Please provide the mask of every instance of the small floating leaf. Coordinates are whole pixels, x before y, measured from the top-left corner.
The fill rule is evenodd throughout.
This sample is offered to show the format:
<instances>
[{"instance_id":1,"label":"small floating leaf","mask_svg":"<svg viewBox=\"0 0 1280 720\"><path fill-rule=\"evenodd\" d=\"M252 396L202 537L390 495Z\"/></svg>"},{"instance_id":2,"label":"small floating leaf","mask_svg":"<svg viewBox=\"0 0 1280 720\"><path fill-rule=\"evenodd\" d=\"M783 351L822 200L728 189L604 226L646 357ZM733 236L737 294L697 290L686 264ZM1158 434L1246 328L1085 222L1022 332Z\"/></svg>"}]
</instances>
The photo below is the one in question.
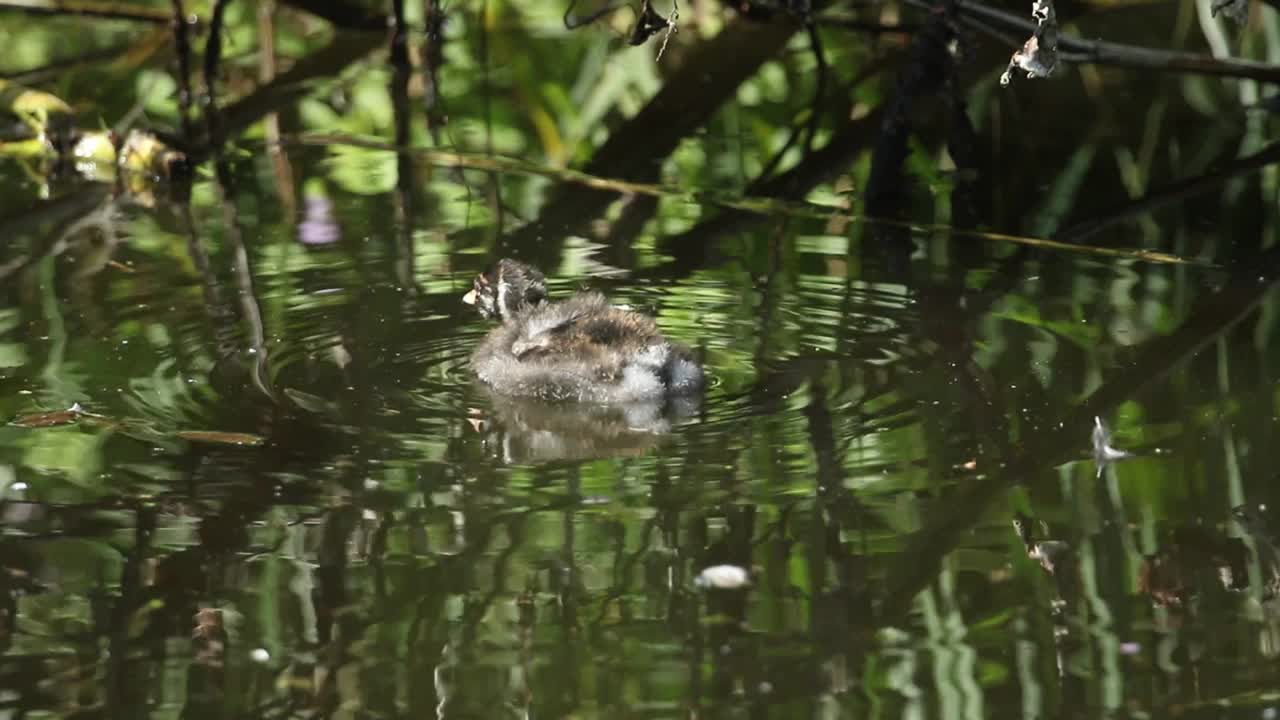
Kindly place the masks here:
<instances>
[{"instance_id":1,"label":"small floating leaf","mask_svg":"<svg viewBox=\"0 0 1280 720\"><path fill-rule=\"evenodd\" d=\"M174 435L181 439L193 442L245 446L258 446L265 442L264 438L255 434L212 431L179 431Z\"/></svg>"}]
</instances>

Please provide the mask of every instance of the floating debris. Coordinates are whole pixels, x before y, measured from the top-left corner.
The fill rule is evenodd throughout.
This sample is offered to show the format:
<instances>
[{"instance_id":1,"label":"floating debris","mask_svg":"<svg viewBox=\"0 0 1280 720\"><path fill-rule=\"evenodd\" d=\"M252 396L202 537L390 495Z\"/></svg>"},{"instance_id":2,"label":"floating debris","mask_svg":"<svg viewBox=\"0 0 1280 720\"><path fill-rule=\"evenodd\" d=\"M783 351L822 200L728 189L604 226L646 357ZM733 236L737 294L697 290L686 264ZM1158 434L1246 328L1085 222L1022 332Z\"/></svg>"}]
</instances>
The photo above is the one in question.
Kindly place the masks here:
<instances>
[{"instance_id":1,"label":"floating debris","mask_svg":"<svg viewBox=\"0 0 1280 720\"><path fill-rule=\"evenodd\" d=\"M35 113L19 115L27 130L26 135L14 138L0 138L0 157L10 157L32 162L43 162L37 174L46 175L65 165L73 169L78 176L92 182L113 183L122 178L124 188L132 194L144 196L152 192L158 183L189 179L191 166L185 153L173 147L164 139L151 132L133 129L122 136L108 129L68 129L59 134L57 141L52 140L45 127L45 114ZM4 84L0 79L0 116L4 115Z\"/></svg>"},{"instance_id":2,"label":"floating debris","mask_svg":"<svg viewBox=\"0 0 1280 720\"><path fill-rule=\"evenodd\" d=\"M118 139L110 130L83 132L71 145L71 156L75 171L84 178L101 182L109 182L115 178Z\"/></svg>"},{"instance_id":3,"label":"floating debris","mask_svg":"<svg viewBox=\"0 0 1280 720\"><path fill-rule=\"evenodd\" d=\"M334 216L334 208L331 199L323 194L323 190L309 187L304 191L304 219L297 226L298 239L303 245L318 246L333 244L341 239L340 229Z\"/></svg>"},{"instance_id":4,"label":"floating debris","mask_svg":"<svg viewBox=\"0 0 1280 720\"><path fill-rule=\"evenodd\" d=\"M1095 416L1095 424L1092 434L1092 440L1094 459L1098 466L1099 475L1107 463L1133 457L1133 453L1115 448L1111 444L1111 433L1100 417Z\"/></svg>"},{"instance_id":5,"label":"floating debris","mask_svg":"<svg viewBox=\"0 0 1280 720\"><path fill-rule=\"evenodd\" d=\"M82 407L79 403L74 403L71 407L61 410L24 415L14 419L10 424L16 426L26 428L39 428L63 426L76 423L85 414Z\"/></svg>"},{"instance_id":6,"label":"floating debris","mask_svg":"<svg viewBox=\"0 0 1280 720\"><path fill-rule=\"evenodd\" d=\"M181 175L188 170L186 154L172 148L154 134L143 131L130 131L120 146L116 160L117 169L126 175L142 180L169 180Z\"/></svg>"},{"instance_id":7,"label":"floating debris","mask_svg":"<svg viewBox=\"0 0 1280 720\"><path fill-rule=\"evenodd\" d=\"M1220 14L1230 18L1238 25L1243 25L1247 23L1249 12L1249 0L1211 0L1211 16L1215 17Z\"/></svg>"},{"instance_id":8,"label":"floating debris","mask_svg":"<svg viewBox=\"0 0 1280 720\"><path fill-rule=\"evenodd\" d=\"M229 638L225 625L222 611L217 608L202 608L194 615L195 625L192 632L193 663L212 669L222 669L225 665L225 655Z\"/></svg>"},{"instance_id":9,"label":"floating debris","mask_svg":"<svg viewBox=\"0 0 1280 720\"><path fill-rule=\"evenodd\" d=\"M1269 521L1263 514L1268 512L1266 504L1249 504L1236 505L1232 510L1232 516L1254 543L1260 570L1263 576L1262 596L1265 601L1280 596L1280 544L1271 530Z\"/></svg>"},{"instance_id":10,"label":"floating debris","mask_svg":"<svg viewBox=\"0 0 1280 720\"><path fill-rule=\"evenodd\" d=\"M695 585L700 588L707 589L740 589L750 584L749 572L744 568L733 565L723 564L709 567L701 571L695 580Z\"/></svg>"},{"instance_id":11,"label":"floating debris","mask_svg":"<svg viewBox=\"0 0 1280 720\"><path fill-rule=\"evenodd\" d=\"M1138 571L1137 586L1139 593L1148 596L1156 607L1187 608L1200 593L1200 579L1215 576L1224 590L1236 593L1249 587L1248 569L1251 553L1241 538L1227 536L1217 529L1198 525L1184 525L1175 528L1157 551L1144 557Z\"/></svg>"},{"instance_id":12,"label":"floating debris","mask_svg":"<svg viewBox=\"0 0 1280 720\"><path fill-rule=\"evenodd\" d=\"M263 444L266 440L261 436L245 433L210 431L180 431L174 434L177 438L193 442L242 446L258 446Z\"/></svg>"},{"instance_id":13,"label":"floating debris","mask_svg":"<svg viewBox=\"0 0 1280 720\"><path fill-rule=\"evenodd\" d=\"M1232 507L1231 512L1234 519L1247 531L1254 534L1262 535L1266 533L1266 525L1263 514L1267 512L1267 505L1262 503L1256 504L1245 503Z\"/></svg>"},{"instance_id":14,"label":"floating debris","mask_svg":"<svg viewBox=\"0 0 1280 720\"><path fill-rule=\"evenodd\" d=\"M1023 543L1028 557L1038 562L1044 570L1053 575L1064 558L1069 558L1072 552L1071 546L1067 543L1050 539L1038 540L1034 527L1037 523L1034 519L1018 511L1014 517L1012 523L1019 538ZM1041 522L1041 533L1045 530Z\"/></svg>"},{"instance_id":15,"label":"floating debris","mask_svg":"<svg viewBox=\"0 0 1280 720\"><path fill-rule=\"evenodd\" d=\"M1028 79L1047 78L1056 70L1058 61L1057 47L1058 29L1055 11L1052 0L1034 0L1032 10L1032 18L1036 21L1037 25L1032 36L1026 40L1022 48L1013 54L1006 70L1000 78L1001 86L1010 85L1015 68L1026 71Z\"/></svg>"}]
</instances>

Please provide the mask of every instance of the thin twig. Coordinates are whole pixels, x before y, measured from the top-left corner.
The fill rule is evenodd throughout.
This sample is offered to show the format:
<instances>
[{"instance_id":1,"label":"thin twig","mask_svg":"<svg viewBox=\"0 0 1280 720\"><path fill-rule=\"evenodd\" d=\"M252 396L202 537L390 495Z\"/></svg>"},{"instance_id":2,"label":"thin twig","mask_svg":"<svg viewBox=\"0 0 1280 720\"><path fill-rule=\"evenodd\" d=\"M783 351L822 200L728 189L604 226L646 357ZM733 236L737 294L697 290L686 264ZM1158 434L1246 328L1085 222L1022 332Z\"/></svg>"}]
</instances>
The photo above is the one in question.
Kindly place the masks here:
<instances>
[{"instance_id":1,"label":"thin twig","mask_svg":"<svg viewBox=\"0 0 1280 720\"><path fill-rule=\"evenodd\" d=\"M666 18L667 26L663 41L655 60L661 60L670 38L672 34L678 30L677 23L679 17L678 4L677 0L673 0L673 7L670 15Z\"/></svg>"},{"instance_id":2,"label":"thin twig","mask_svg":"<svg viewBox=\"0 0 1280 720\"><path fill-rule=\"evenodd\" d=\"M313 90L311 82L314 78L332 76L358 59L384 45L383 35L372 33L340 34L327 45L297 59L288 70L276 76L273 80L220 109L221 129L225 136L234 135L261 119L264 115L294 104ZM214 148L209 137L193 137L180 148L187 152L191 163L197 164L207 158Z\"/></svg>"},{"instance_id":3,"label":"thin twig","mask_svg":"<svg viewBox=\"0 0 1280 720\"><path fill-rule=\"evenodd\" d=\"M96 64L101 65L138 47L138 42L135 37L128 42L103 48L89 50L70 57L55 60L27 69L5 72L0 72L0 80L8 80L21 83L30 84L42 82L51 77L62 76L70 70L82 65Z\"/></svg>"},{"instance_id":4,"label":"thin twig","mask_svg":"<svg viewBox=\"0 0 1280 720\"><path fill-rule=\"evenodd\" d=\"M12 9L34 14L51 15L75 15L108 19L161 24L171 19L171 14L163 10L143 7L128 3L98 2L90 0L1 0L0 9Z\"/></svg>"},{"instance_id":5,"label":"thin twig","mask_svg":"<svg viewBox=\"0 0 1280 720\"><path fill-rule=\"evenodd\" d=\"M190 84L191 60L191 49L186 15L182 0L172 0L173 22L178 69L178 82L179 94L178 98L180 122L184 140L189 140L192 136L190 122L191 86Z\"/></svg>"},{"instance_id":6,"label":"thin twig","mask_svg":"<svg viewBox=\"0 0 1280 720\"><path fill-rule=\"evenodd\" d=\"M595 176L585 172L537 165L511 158L489 154L480 155L440 150L398 148L388 143L343 136L314 134L287 138L281 143L305 146L327 146L340 145L410 153L424 162L435 165L483 170L495 177L499 173L517 173L538 176L621 194L646 195L661 198L676 198L689 202L754 213L827 220L837 218L903 228L920 232L943 231L959 236L1102 256L1127 258L1165 264L1206 264L1193 259L1186 259L1173 254L1137 248L1094 247L1056 240L1004 233L960 229L946 224L910 222L855 214L841 208L806 202L765 197L731 197L712 192L691 192L684 188Z\"/></svg>"},{"instance_id":7,"label":"thin twig","mask_svg":"<svg viewBox=\"0 0 1280 720\"><path fill-rule=\"evenodd\" d=\"M482 110L484 118L485 136L485 155L493 155L489 45L487 21L489 4L487 0L481 0L479 12L479 49L481 57L482 75ZM502 237L505 220L502 197L502 190L498 174L490 171L487 175L489 192L493 205L495 234L498 238Z\"/></svg>"},{"instance_id":8,"label":"thin twig","mask_svg":"<svg viewBox=\"0 0 1280 720\"><path fill-rule=\"evenodd\" d=\"M263 118L264 136L274 175L276 191L284 210L284 217L297 218L297 198L294 172L287 154L278 145L281 134L281 124L279 113L270 113ZM257 28L259 44L259 68L258 78L261 84L270 83L277 75L274 17L278 7L275 0L263 0L257 7Z\"/></svg>"},{"instance_id":9,"label":"thin twig","mask_svg":"<svg viewBox=\"0 0 1280 720\"><path fill-rule=\"evenodd\" d=\"M849 82L843 83L837 91L837 96L849 94L850 91L871 77L877 76L883 69L890 66L892 60L896 60L900 53L892 53L872 59L868 65ZM787 141L782 143L782 147L775 152L753 182L753 186L757 186L761 183L768 182L786 154L800 137L801 126L792 126L791 131L787 136Z\"/></svg>"},{"instance_id":10,"label":"thin twig","mask_svg":"<svg viewBox=\"0 0 1280 720\"><path fill-rule=\"evenodd\" d=\"M161 76L157 75L151 78L139 94L135 103L112 127L112 132L122 138L137 119L145 115L145 108Z\"/></svg>"},{"instance_id":11,"label":"thin twig","mask_svg":"<svg viewBox=\"0 0 1280 720\"><path fill-rule=\"evenodd\" d=\"M591 24L602 17L628 5L627 0L620 0L614 3L583 17L579 17L572 14L577 3L577 0L571 0L564 14L563 19L565 28L569 30L573 30L583 26Z\"/></svg>"},{"instance_id":12,"label":"thin twig","mask_svg":"<svg viewBox=\"0 0 1280 720\"><path fill-rule=\"evenodd\" d=\"M759 174L759 178L764 179L770 177L777 168L785 155L792 148L802 132L802 126L794 125L792 129L783 145L767 162Z\"/></svg>"},{"instance_id":13,"label":"thin twig","mask_svg":"<svg viewBox=\"0 0 1280 720\"><path fill-rule=\"evenodd\" d=\"M804 127L800 125L793 125L787 139L779 150L775 152L765 164L754 183L761 183L767 181L777 169L781 161L798 139ZM890 60L896 57L897 53L873 59L858 75L849 82L841 85L837 95L847 95L849 91L856 87L869 78L878 74L886 67L890 65Z\"/></svg>"},{"instance_id":14,"label":"thin twig","mask_svg":"<svg viewBox=\"0 0 1280 720\"><path fill-rule=\"evenodd\" d=\"M220 144L222 140L220 118L217 105L216 92L218 71L221 58L222 31L224 26L225 12L230 0L215 0L212 12L204 59L204 72L206 101L206 115L210 140L215 144Z\"/></svg>"},{"instance_id":15,"label":"thin twig","mask_svg":"<svg viewBox=\"0 0 1280 720\"><path fill-rule=\"evenodd\" d=\"M1250 174L1280 161L1280 142L1272 142L1254 153L1234 160L1218 168L1193 177L1181 179L1149 192L1144 196L1113 209L1092 213L1089 220L1074 225L1058 234L1059 238L1075 243L1082 243L1107 228L1123 220L1154 211L1199 195L1215 188L1230 179Z\"/></svg>"}]
</instances>

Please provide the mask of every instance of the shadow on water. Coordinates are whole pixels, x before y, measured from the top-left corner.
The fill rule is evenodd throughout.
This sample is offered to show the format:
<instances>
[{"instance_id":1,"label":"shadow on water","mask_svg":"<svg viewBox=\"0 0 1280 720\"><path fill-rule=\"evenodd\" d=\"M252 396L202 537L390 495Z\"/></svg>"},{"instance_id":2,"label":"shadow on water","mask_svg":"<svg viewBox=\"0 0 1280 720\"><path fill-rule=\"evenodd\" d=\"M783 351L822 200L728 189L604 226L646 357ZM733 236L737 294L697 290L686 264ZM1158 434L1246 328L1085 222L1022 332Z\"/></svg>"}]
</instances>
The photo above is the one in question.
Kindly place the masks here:
<instances>
[{"instance_id":1,"label":"shadow on water","mask_svg":"<svg viewBox=\"0 0 1280 720\"><path fill-rule=\"evenodd\" d=\"M1264 105L1241 107L1275 71L1267 63L1198 55L1190 13L1158 6L1074 9L1061 77L997 86L1009 52L974 37L1026 34L1029 20L968 0L886 14L849 2L639 5L635 16L600 4L388 3L385 16L343 3L281 2L254 7L217 0L192 7L75 5L13 20L30 38L0 72L75 101L5 85L0 218L0 511L0 707L14 716L222 716L569 717L959 715L967 717L1273 714L1280 636L1273 488L1277 298L1276 176ZM459 302L477 272L504 254L540 264L558 298L588 286L644 313L703 358L711 381L703 397L654 405L582 406L510 400L475 383L466 360L489 327ZM1269 12L1239 30L1262 42L1276 21ZM1136 44L1082 42L1093 29ZM1199 18L1212 44L1219 20ZM60 55L69 28L83 40Z\"/></svg>"}]
</instances>

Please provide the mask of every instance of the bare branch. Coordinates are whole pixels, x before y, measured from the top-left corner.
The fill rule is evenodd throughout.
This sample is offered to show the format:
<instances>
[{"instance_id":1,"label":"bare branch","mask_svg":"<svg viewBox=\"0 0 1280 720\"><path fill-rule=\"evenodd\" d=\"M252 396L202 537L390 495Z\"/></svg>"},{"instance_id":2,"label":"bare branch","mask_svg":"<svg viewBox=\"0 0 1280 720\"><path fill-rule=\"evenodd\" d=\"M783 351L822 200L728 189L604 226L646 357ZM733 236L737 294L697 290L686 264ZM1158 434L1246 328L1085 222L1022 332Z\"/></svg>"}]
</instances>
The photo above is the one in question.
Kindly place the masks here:
<instances>
[{"instance_id":1,"label":"bare branch","mask_svg":"<svg viewBox=\"0 0 1280 720\"><path fill-rule=\"evenodd\" d=\"M1280 65L1237 58L1218 58L1194 53L1176 52L1100 40L1087 40L1064 33L1058 33L1057 46L1059 59L1066 62L1146 69L1225 77L1247 78L1270 83L1280 83ZM1025 32L1035 32L1038 24L1022 16L989 6L975 0L955 0L962 23L1006 42L1009 38L991 25L1003 26ZM933 7L931 0L905 0L909 5L927 10Z\"/></svg>"}]
</instances>

